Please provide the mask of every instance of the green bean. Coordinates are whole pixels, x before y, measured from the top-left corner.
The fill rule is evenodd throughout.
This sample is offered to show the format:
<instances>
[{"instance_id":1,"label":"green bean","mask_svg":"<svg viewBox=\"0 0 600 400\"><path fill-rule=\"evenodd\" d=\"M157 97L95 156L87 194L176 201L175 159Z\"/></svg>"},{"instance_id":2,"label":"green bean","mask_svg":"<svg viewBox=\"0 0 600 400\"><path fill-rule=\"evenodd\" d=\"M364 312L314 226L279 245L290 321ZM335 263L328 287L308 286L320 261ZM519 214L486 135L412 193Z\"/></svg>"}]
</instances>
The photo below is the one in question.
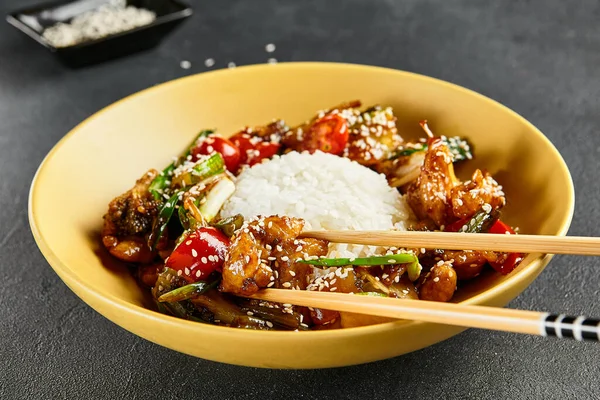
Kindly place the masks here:
<instances>
[{"instance_id":1,"label":"green bean","mask_svg":"<svg viewBox=\"0 0 600 400\"><path fill-rule=\"evenodd\" d=\"M194 298L200 295L217 286L218 281L216 280L212 282L207 282L201 281L186 285L170 291L161 295L158 299L159 302L177 302Z\"/></svg>"},{"instance_id":2,"label":"green bean","mask_svg":"<svg viewBox=\"0 0 600 400\"><path fill-rule=\"evenodd\" d=\"M338 267L351 265L356 266L374 266L387 265L411 263L418 262L418 258L412 253L401 253L399 254L381 256L373 256L360 258L336 258L309 260L302 260L299 262L321 267Z\"/></svg>"}]
</instances>

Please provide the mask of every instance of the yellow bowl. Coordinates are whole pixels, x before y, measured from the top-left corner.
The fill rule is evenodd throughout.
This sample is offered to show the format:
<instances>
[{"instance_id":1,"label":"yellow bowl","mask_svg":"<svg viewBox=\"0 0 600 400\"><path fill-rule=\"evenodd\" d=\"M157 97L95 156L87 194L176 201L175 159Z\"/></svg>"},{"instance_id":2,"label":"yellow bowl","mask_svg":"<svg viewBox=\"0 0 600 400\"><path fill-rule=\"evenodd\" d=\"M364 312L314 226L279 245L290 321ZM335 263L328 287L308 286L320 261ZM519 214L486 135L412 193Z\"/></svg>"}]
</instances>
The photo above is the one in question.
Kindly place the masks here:
<instances>
[{"instance_id":1,"label":"yellow bowl","mask_svg":"<svg viewBox=\"0 0 600 400\"><path fill-rule=\"evenodd\" d=\"M520 226L522 233L565 235L573 213L574 195L571 177L561 156L540 131L513 111L481 95L449 83L410 73L376 67L325 63L290 63L285 64L252 66L200 74L165 83L128 97L95 114L75 128L58 143L42 163L32 183L29 202L29 218L34 237L43 254L59 276L81 299L114 323L154 343L201 358L239 365L274 368L318 368L350 365L393 357L434 344L462 332L462 328L418 322L401 321L348 329L306 332L264 332L221 327L187 321L156 313L145 306L145 296L123 266L111 259L100 245L99 230L109 201L132 186L133 182L150 167L161 168L184 147L199 129L216 127L228 135L244 125L258 125L280 116L293 125L305 120L316 111L347 100L360 99L365 104L379 103L394 106L402 135L410 136L419 132L418 120L427 119L435 133L466 136L474 143L476 159L463 166L463 175L478 167L487 168L504 186L509 203L504 214L509 223ZM531 255L509 276L488 274L460 289L456 301L472 304L503 306L522 292L546 266L551 256Z\"/></svg>"}]
</instances>

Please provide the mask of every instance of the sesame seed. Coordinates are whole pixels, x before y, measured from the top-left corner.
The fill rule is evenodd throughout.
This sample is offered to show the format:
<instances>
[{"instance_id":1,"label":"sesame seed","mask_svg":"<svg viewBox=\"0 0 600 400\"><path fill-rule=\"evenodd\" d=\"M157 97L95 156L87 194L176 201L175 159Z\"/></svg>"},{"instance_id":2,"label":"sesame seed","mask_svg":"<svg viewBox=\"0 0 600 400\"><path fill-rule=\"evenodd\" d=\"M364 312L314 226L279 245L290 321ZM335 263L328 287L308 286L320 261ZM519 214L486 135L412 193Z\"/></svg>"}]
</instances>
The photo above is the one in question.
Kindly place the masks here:
<instances>
[{"instance_id":1,"label":"sesame seed","mask_svg":"<svg viewBox=\"0 0 600 400\"><path fill-rule=\"evenodd\" d=\"M274 281L270 282L267 286L268 287L272 287L273 286L275 282Z\"/></svg>"},{"instance_id":2,"label":"sesame seed","mask_svg":"<svg viewBox=\"0 0 600 400\"><path fill-rule=\"evenodd\" d=\"M178 270L177 272L177 276L181 276L182 274L182 270Z\"/></svg>"},{"instance_id":3,"label":"sesame seed","mask_svg":"<svg viewBox=\"0 0 600 400\"><path fill-rule=\"evenodd\" d=\"M188 275L189 275L190 271L189 268L186 267L184 270L185 274Z\"/></svg>"},{"instance_id":4,"label":"sesame seed","mask_svg":"<svg viewBox=\"0 0 600 400\"><path fill-rule=\"evenodd\" d=\"M236 67L236 64L233 62L229 62L227 66L227 67L231 69Z\"/></svg>"},{"instance_id":5,"label":"sesame seed","mask_svg":"<svg viewBox=\"0 0 600 400\"><path fill-rule=\"evenodd\" d=\"M439 277L436 277L432 280L437 283L437 281L438 283L440 279L439 278Z\"/></svg>"},{"instance_id":6,"label":"sesame seed","mask_svg":"<svg viewBox=\"0 0 600 400\"><path fill-rule=\"evenodd\" d=\"M275 51L276 50L276 46L272 43L270 43L265 46L265 51L269 53L271 53Z\"/></svg>"},{"instance_id":7,"label":"sesame seed","mask_svg":"<svg viewBox=\"0 0 600 400\"><path fill-rule=\"evenodd\" d=\"M247 264L250 263L250 257L251 256L247 255L245 256L245 260Z\"/></svg>"},{"instance_id":8,"label":"sesame seed","mask_svg":"<svg viewBox=\"0 0 600 400\"><path fill-rule=\"evenodd\" d=\"M285 261L289 261L289 257L288 256L285 256L281 257L281 260L285 262Z\"/></svg>"},{"instance_id":9,"label":"sesame seed","mask_svg":"<svg viewBox=\"0 0 600 400\"><path fill-rule=\"evenodd\" d=\"M207 262L207 258L203 256L201 259L201 262L204 264L208 263Z\"/></svg>"},{"instance_id":10,"label":"sesame seed","mask_svg":"<svg viewBox=\"0 0 600 400\"><path fill-rule=\"evenodd\" d=\"M277 59L273 58L270 58L267 60L268 64L275 65L273 64L277 64Z\"/></svg>"},{"instance_id":11,"label":"sesame seed","mask_svg":"<svg viewBox=\"0 0 600 400\"><path fill-rule=\"evenodd\" d=\"M337 287L334 287L330 288L330 291L333 292L337 290Z\"/></svg>"},{"instance_id":12,"label":"sesame seed","mask_svg":"<svg viewBox=\"0 0 600 400\"><path fill-rule=\"evenodd\" d=\"M253 316L255 314L251 311L247 311L247 315L249 316Z\"/></svg>"},{"instance_id":13,"label":"sesame seed","mask_svg":"<svg viewBox=\"0 0 600 400\"><path fill-rule=\"evenodd\" d=\"M292 270L289 271L289 272L292 277L296 276L296 273Z\"/></svg>"},{"instance_id":14,"label":"sesame seed","mask_svg":"<svg viewBox=\"0 0 600 400\"><path fill-rule=\"evenodd\" d=\"M199 278L201 276L201 272L199 269L196 273L196 277Z\"/></svg>"},{"instance_id":15,"label":"sesame seed","mask_svg":"<svg viewBox=\"0 0 600 400\"><path fill-rule=\"evenodd\" d=\"M206 67L210 67L214 66L215 62L216 61L212 58L209 58L205 60L204 63Z\"/></svg>"},{"instance_id":16,"label":"sesame seed","mask_svg":"<svg viewBox=\"0 0 600 400\"><path fill-rule=\"evenodd\" d=\"M80 12L70 23L62 22L53 25L45 29L43 33L43 38L55 47L67 47L80 43L105 37L114 34L127 31L138 27L147 25L156 20L156 13L146 9L129 5L124 1L113 1L105 1L101 7L96 7L88 11Z\"/></svg>"},{"instance_id":17,"label":"sesame seed","mask_svg":"<svg viewBox=\"0 0 600 400\"><path fill-rule=\"evenodd\" d=\"M192 240L188 240L184 243L189 246L190 245L192 244Z\"/></svg>"},{"instance_id":18,"label":"sesame seed","mask_svg":"<svg viewBox=\"0 0 600 400\"><path fill-rule=\"evenodd\" d=\"M282 285L283 287L288 288L292 286L290 282L284 282Z\"/></svg>"},{"instance_id":19,"label":"sesame seed","mask_svg":"<svg viewBox=\"0 0 600 400\"><path fill-rule=\"evenodd\" d=\"M191 252L193 257L197 257L198 255L197 251L194 249L192 249Z\"/></svg>"},{"instance_id":20,"label":"sesame seed","mask_svg":"<svg viewBox=\"0 0 600 400\"><path fill-rule=\"evenodd\" d=\"M187 61L188 60L184 60L180 62L180 67L183 69L190 69L191 67L191 62Z\"/></svg>"},{"instance_id":21,"label":"sesame seed","mask_svg":"<svg viewBox=\"0 0 600 400\"><path fill-rule=\"evenodd\" d=\"M267 326L271 328L273 327L273 323L269 321L266 321Z\"/></svg>"}]
</instances>

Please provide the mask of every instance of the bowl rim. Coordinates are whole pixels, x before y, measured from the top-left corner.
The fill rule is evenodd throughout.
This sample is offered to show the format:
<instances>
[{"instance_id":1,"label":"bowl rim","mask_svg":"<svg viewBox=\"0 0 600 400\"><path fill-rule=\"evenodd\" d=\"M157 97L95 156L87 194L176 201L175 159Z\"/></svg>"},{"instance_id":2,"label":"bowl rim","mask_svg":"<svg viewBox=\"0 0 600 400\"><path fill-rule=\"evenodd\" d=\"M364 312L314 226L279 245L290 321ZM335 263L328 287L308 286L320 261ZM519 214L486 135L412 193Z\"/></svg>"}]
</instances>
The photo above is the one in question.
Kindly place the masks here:
<instances>
[{"instance_id":1,"label":"bowl rim","mask_svg":"<svg viewBox=\"0 0 600 400\"><path fill-rule=\"evenodd\" d=\"M573 218L575 199L574 187L571 174L563 157L549 139L535 126L515 111L492 99L465 87L450 82L420 74L391 68L362 64L327 62L283 62L276 65L264 64L256 64L238 67L234 69L223 69L190 75L161 83L131 94L106 106L79 123L57 142L40 163L31 183L28 199L28 219L34 239L44 257L60 278L85 302L90 303L79 294L82 291L108 306L118 309L127 314L148 320L162 323L174 328L211 332L233 337L255 335L266 335L270 338L288 339L297 335L296 331L272 331L248 330L200 323L169 316L139 305L132 304L113 295L99 290L86 283L67 267L60 258L50 247L39 229L35 212L35 192L45 168L63 144L87 124L124 102L151 91L156 92L164 91L198 77L237 73L268 68L300 68L317 70L325 68L354 70L371 70L382 74L403 75L408 78L426 81L477 97L479 100L500 108L520 121L533 133L548 144L552 152L561 160L568 179L568 210L561 222L561 228L557 236L566 236ZM485 304L510 287L540 273L554 255L530 254L531 261L508 276L503 281L491 288L457 303L466 305ZM401 320L366 326L329 330L308 331L301 333L315 338L331 336L341 337L366 335L389 330L402 326L414 326L431 323L419 321L411 321ZM114 320L110 319L114 324L121 325ZM97 307L91 307L101 314ZM74 286L80 290L75 291Z\"/></svg>"}]
</instances>

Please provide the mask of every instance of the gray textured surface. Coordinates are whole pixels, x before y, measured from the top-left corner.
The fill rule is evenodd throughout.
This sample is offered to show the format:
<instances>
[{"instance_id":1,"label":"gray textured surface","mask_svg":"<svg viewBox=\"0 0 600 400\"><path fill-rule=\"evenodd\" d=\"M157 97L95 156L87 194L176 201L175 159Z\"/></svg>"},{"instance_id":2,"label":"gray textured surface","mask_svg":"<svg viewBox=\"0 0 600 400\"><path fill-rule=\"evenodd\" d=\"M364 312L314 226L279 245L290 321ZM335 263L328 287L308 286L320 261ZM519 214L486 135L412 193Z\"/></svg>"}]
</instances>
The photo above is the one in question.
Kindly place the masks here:
<instances>
[{"instance_id":1,"label":"gray textured surface","mask_svg":"<svg viewBox=\"0 0 600 400\"><path fill-rule=\"evenodd\" d=\"M76 71L66 70L27 38L5 23L0 24L0 269L0 399L31 398L222 398L289 397L314 398L450 398L577 399L600 398L600 347L594 343L580 343L471 330L445 342L410 355L367 365L322 371L274 371L227 366L182 355L137 338L97 314L70 292L39 254L28 228L26 202L30 180L45 154L73 126L97 110L126 95L155 84L205 69L202 61L211 56L221 69L231 60L240 65L267 61L264 44L272 42L278 46L274 56L281 60L324 60L373 64L418 72L460 84L489 96L509 106L538 126L562 152L573 174L577 199L571 234L600 236L599 181L600 125L600 3L593 1L452 1L326 1L281 2L243 1L195 3L196 15L156 50L110 63ZM600 259L561 255L510 307L599 316ZM2 14L33 1L3 0L0 4ZM181 59L193 62L190 71L179 68Z\"/></svg>"}]
</instances>

